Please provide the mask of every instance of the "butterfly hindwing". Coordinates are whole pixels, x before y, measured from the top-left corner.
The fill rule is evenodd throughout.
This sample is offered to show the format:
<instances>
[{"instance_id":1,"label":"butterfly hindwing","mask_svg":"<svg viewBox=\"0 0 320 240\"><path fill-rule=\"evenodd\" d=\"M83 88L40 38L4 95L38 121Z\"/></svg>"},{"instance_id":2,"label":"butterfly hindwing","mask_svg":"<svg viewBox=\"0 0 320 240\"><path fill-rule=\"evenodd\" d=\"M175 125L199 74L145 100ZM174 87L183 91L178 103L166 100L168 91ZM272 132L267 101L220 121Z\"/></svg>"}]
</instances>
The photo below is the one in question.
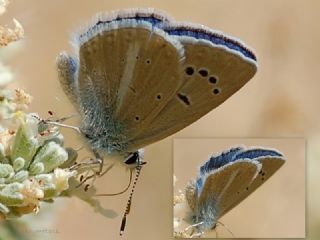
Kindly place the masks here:
<instances>
[{"instance_id":1,"label":"butterfly hindwing","mask_svg":"<svg viewBox=\"0 0 320 240\"><path fill-rule=\"evenodd\" d=\"M155 28L148 22L133 19L129 19L104 24L97 27L96 33L89 33L94 35L80 47L80 68L78 80L80 94L86 95L88 88L93 87L94 91L102 102L102 105L113 110L114 117L124 124L129 132L133 128L137 127L137 123L141 123L148 117L152 116L152 111L156 111L158 105L164 104L180 84L179 68L183 50L179 43L166 38L166 34L162 30ZM166 86L170 83L170 87Z\"/></svg>"},{"instance_id":2,"label":"butterfly hindwing","mask_svg":"<svg viewBox=\"0 0 320 240\"><path fill-rule=\"evenodd\" d=\"M150 126L150 122L155 118L181 85L182 81L180 74L180 70L183 50L179 42L172 41L166 37L165 33L159 30L151 32L153 33L145 33L144 43L136 46L136 53L128 63L129 67L126 68L124 74L128 75L122 79L118 94L119 100L116 107L116 118L125 123L127 130L129 140L134 141L136 135L145 130L145 126ZM144 34L138 33L133 37L138 39ZM130 65L135 65L130 72ZM130 56L129 52L126 56Z\"/></svg>"},{"instance_id":3,"label":"butterfly hindwing","mask_svg":"<svg viewBox=\"0 0 320 240\"><path fill-rule=\"evenodd\" d=\"M214 227L217 221L223 214L228 207L238 201L239 197L241 196L242 192L246 191L246 188L252 181L261 167L258 162L245 160L240 160L233 163L229 163L218 169L206 173L203 177L203 184L196 189L197 199L197 207L195 211L196 215L200 215L200 219L212 223L210 228ZM207 209L212 209L213 213L208 213Z\"/></svg>"},{"instance_id":4,"label":"butterfly hindwing","mask_svg":"<svg viewBox=\"0 0 320 240\"><path fill-rule=\"evenodd\" d=\"M181 85L183 80L181 76L181 62L184 56L182 46L179 41L172 38L161 29L156 27L157 22L169 20L164 16L161 18L160 14L149 13L145 12L130 12L130 14L121 14L112 19L98 20L84 32L79 34L75 37L79 55L77 61L77 71L71 77L70 70L61 68L60 81L69 95L74 90L79 110L83 117L83 126L84 132L96 132L93 136L100 134L121 143L122 147L116 148L117 151L127 148L128 142L134 141L134 136L144 129L145 124L150 125L151 120L155 118ZM61 61L67 62L66 57L61 60L58 59L58 68Z\"/></svg>"},{"instance_id":5,"label":"butterfly hindwing","mask_svg":"<svg viewBox=\"0 0 320 240\"><path fill-rule=\"evenodd\" d=\"M122 20L130 25L130 20L132 20L133 26L137 23L136 19L143 20L151 24L160 24L158 23L169 21L169 18L166 14L154 9L137 9L129 9L114 11L108 14L102 13L98 13L91 23L90 23L81 30L74 34L72 41L75 48L76 57L71 57L65 52L60 53L57 59L58 76L61 84L68 97L78 108L81 103L74 100L79 100L79 86L78 79L80 66L84 72L86 68L89 74L88 85L93 77L97 79L98 84L106 84L101 86L109 88L99 88L100 92L106 91L106 97L110 99L114 93L111 85L107 85L108 81L102 81L108 78L110 79L120 64L117 61L117 55L121 55L121 49L119 49L120 42L116 44L118 42L112 40L122 40L120 39L112 38L112 34L109 34L105 40L101 35L104 29L116 30ZM81 64L79 64L79 55L81 55L81 47L84 52L90 53L82 59ZM94 67L92 73L90 70L93 63ZM117 79L113 77L114 83L117 83ZM108 71L111 68L115 71ZM88 41L93 41L90 43L85 43ZM112 41L112 44L108 45L109 42ZM107 51L107 56L105 56L105 51ZM87 78L82 78L83 80L87 80ZM95 91L91 92L95 95ZM108 76L105 75L108 72ZM87 94L93 97L91 94ZM112 47L111 49L107 47Z\"/></svg>"}]
</instances>

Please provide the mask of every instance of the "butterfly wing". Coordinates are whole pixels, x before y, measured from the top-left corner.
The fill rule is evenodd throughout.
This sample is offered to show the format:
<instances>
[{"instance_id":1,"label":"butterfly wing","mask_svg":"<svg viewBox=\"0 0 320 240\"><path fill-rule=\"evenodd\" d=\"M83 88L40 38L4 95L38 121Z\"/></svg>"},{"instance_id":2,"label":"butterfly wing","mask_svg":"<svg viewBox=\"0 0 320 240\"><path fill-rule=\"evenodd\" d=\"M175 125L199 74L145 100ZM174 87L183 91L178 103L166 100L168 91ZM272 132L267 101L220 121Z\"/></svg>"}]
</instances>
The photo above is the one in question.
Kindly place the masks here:
<instances>
[{"instance_id":1,"label":"butterfly wing","mask_svg":"<svg viewBox=\"0 0 320 240\"><path fill-rule=\"evenodd\" d=\"M147 10L136 9L122 13L117 13L104 17L100 17L83 32L76 36L76 50L79 54L75 57L70 57L62 53L58 59L58 71L61 84L82 115L84 132L96 139L107 138L90 144L98 149L104 146L119 145L110 150L132 152L142 147L164 138L182 129L198 119L223 102L245 84L256 73L256 59L250 50L238 41L199 26L185 25L180 25L164 15Z\"/></svg>"},{"instance_id":2,"label":"butterfly wing","mask_svg":"<svg viewBox=\"0 0 320 240\"><path fill-rule=\"evenodd\" d=\"M222 214L224 214L230 210L243 200L253 192L260 186L265 182L284 164L286 160L282 154L276 150L272 149L256 148L248 149L240 153L234 157L233 161L237 161L240 159L250 159L253 161L257 161L262 165L261 169L257 175L249 185L247 190L243 192L237 202L231 205L227 208L225 210Z\"/></svg>"},{"instance_id":3,"label":"butterfly wing","mask_svg":"<svg viewBox=\"0 0 320 240\"><path fill-rule=\"evenodd\" d=\"M70 56L65 52L60 53L57 58L57 63L58 77L61 85L66 94L72 102L78 107L80 103L79 100L78 88L79 60L78 52L81 44L90 38L98 32L98 27L101 30L102 25L109 24L122 20L139 19L155 25L164 22L170 21L172 19L163 12L151 8L141 9L138 8L134 9L127 9L118 11L114 11L109 14L99 13L93 20L84 30L80 31L82 33L75 34L73 42L77 56ZM104 63L108 64L104 66L109 67L114 70L111 74L115 72L120 65L120 71L122 66L117 59L117 55L121 56L121 43L117 44L114 39L113 45L106 46L108 41L111 41L112 36L108 36L109 39L98 43L93 47L92 51L101 51L106 50L108 55L106 59L103 56L91 54L90 59L83 59L82 64L86 64L87 61L96 63L96 59L93 57L99 57L99 58L97 69ZM105 97L113 99L114 95L110 96L110 92L114 89L110 89L109 94ZM113 79L115 84L120 79ZM97 43L102 38L96 38ZM109 56L114 57L111 62ZM109 69L103 69L104 73ZM92 78L96 77L93 73ZM99 75L103 75L100 71ZM97 79L101 81L101 77Z\"/></svg>"},{"instance_id":4,"label":"butterfly wing","mask_svg":"<svg viewBox=\"0 0 320 240\"><path fill-rule=\"evenodd\" d=\"M60 81L68 94L76 97L69 97L77 100L78 107L82 115L84 132L94 133L95 138L105 137L116 143L126 142L119 150L127 150L126 144L132 140L131 136L140 129L143 129L144 123L154 118L174 95L181 85L183 80L181 76L181 62L184 56L183 47L178 40L172 39L166 32L154 26L160 21L167 21L167 19L153 13L132 12L128 15L117 15L111 20L109 16L106 20L98 19L82 33L76 35L77 47L79 54L76 58L77 66L75 73L71 74L69 57L63 56L58 59L58 64L60 75ZM69 63L69 67L61 67L63 61ZM103 144L99 143L97 148Z\"/></svg>"},{"instance_id":5,"label":"butterfly wing","mask_svg":"<svg viewBox=\"0 0 320 240\"><path fill-rule=\"evenodd\" d=\"M131 149L135 149L149 144L164 138L182 129L197 120L210 111L221 104L228 98L242 87L255 73L257 68L255 56L244 45L232 38L227 37L202 27L192 27L192 25L181 25L169 23L163 27L169 35L178 40L183 44L185 53L185 60L183 63L183 84L170 100L156 116L138 132L136 132L132 139Z\"/></svg>"},{"instance_id":6,"label":"butterfly wing","mask_svg":"<svg viewBox=\"0 0 320 240\"><path fill-rule=\"evenodd\" d=\"M82 45L80 49L80 64L81 66L79 74L79 90L83 95L87 94L87 85L92 83L96 93L100 95L98 99L104 99L103 104L114 109L114 117L124 124L129 132L140 125L149 117L153 116L172 96L181 84L180 72L179 68L183 50L179 43L167 38L166 34L160 30L154 29L149 23L135 20L129 20L119 22L117 28L112 30L105 30L100 34Z\"/></svg>"},{"instance_id":7,"label":"butterfly wing","mask_svg":"<svg viewBox=\"0 0 320 240\"><path fill-rule=\"evenodd\" d=\"M210 229L214 227L217 221L223 214L228 207L238 202L242 193L247 191L246 189L260 170L261 166L259 162L246 160L240 160L238 161L229 163L220 168L208 172L199 178L196 185L197 203L195 212L197 217L204 222L204 226L206 229Z\"/></svg>"},{"instance_id":8,"label":"butterfly wing","mask_svg":"<svg viewBox=\"0 0 320 240\"><path fill-rule=\"evenodd\" d=\"M241 152L245 149L243 145L238 147L233 147L221 153L220 152L216 154L211 156L209 160L208 160L200 167L200 171L199 175L200 175L196 181L192 180L188 183L186 187L185 194L187 201L190 207L194 212L195 210L195 206L198 198L197 194L195 194L197 188L197 192L200 192L204 182L209 173L220 168L229 163L232 162L233 157L239 152Z\"/></svg>"},{"instance_id":9,"label":"butterfly wing","mask_svg":"<svg viewBox=\"0 0 320 240\"><path fill-rule=\"evenodd\" d=\"M198 218L195 222L204 221L204 229L210 229L215 226L217 220L237 205L261 185L277 171L284 163L285 159L281 153L274 149L256 148L247 149L243 146L239 146L228 150L211 157L209 160L200 167L200 176L186 188L186 197L190 207Z\"/></svg>"},{"instance_id":10,"label":"butterfly wing","mask_svg":"<svg viewBox=\"0 0 320 240\"><path fill-rule=\"evenodd\" d=\"M76 90L75 76L76 70L77 72L78 63L76 59L70 56L65 52L62 52L58 55L57 60L57 65L58 77L60 81L61 86L71 102L72 102L77 108L78 104L79 97Z\"/></svg>"}]
</instances>

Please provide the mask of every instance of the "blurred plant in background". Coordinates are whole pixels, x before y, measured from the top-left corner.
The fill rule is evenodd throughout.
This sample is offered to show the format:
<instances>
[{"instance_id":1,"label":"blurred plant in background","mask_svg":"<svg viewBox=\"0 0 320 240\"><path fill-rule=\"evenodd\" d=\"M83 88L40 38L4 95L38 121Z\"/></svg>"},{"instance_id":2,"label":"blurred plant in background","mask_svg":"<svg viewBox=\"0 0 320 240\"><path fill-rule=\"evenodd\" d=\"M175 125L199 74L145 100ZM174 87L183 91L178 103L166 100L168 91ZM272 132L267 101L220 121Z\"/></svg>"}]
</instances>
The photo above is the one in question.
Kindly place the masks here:
<instances>
[{"instance_id":1,"label":"blurred plant in background","mask_svg":"<svg viewBox=\"0 0 320 240\"><path fill-rule=\"evenodd\" d=\"M17 41L23 38L24 32L23 28L19 22L15 19L13 19L14 27L13 29L6 26L4 26L0 25L0 47L3 48L3 47L8 45L9 43ZM3 64L1 60L0 62L0 87L4 87L5 86L12 81L13 77L13 76L8 67ZM6 10L7 5L9 4L9 0L0 0L0 15L2 15Z\"/></svg>"},{"instance_id":2,"label":"blurred plant in background","mask_svg":"<svg viewBox=\"0 0 320 240\"><path fill-rule=\"evenodd\" d=\"M189 217L186 217L189 212L191 215L191 210L188 205L185 197L185 193L179 189L178 194L173 196L173 208L174 216L173 221L174 237L177 238L192 238L192 232L193 230L191 221L187 222L189 219L190 221ZM177 180L176 176L174 174L173 179L174 187Z\"/></svg>"},{"instance_id":3,"label":"blurred plant in background","mask_svg":"<svg viewBox=\"0 0 320 240\"><path fill-rule=\"evenodd\" d=\"M23 28L19 22L15 19L13 19L14 27L13 29L5 26L1 26L0 24L0 46L6 46L10 43L21 39L22 37L23 39L24 32ZM0 0L0 15L4 13L6 10L7 5L9 4L9 0Z\"/></svg>"},{"instance_id":4,"label":"blurred plant in background","mask_svg":"<svg viewBox=\"0 0 320 240\"><path fill-rule=\"evenodd\" d=\"M68 179L77 175L77 172L69 168L74 165L77 156L77 152L71 148L65 148L63 145L63 137L56 126L49 125L44 121L35 113L27 113L27 110L32 100L31 96L20 89L9 89L8 85L13 79L13 75L8 68L0 61L0 219L13 219L26 214L38 213L41 202L51 202L62 193L69 188ZM7 45L22 38L24 32L20 23L14 19L14 28L12 29L5 26L0 26L0 47L2 48ZM0 228L1 230L0 239L27 239L27 234L19 232L19 224L15 224L11 221L3 221ZM4 13L8 4L8 0L0 0L0 14Z\"/></svg>"},{"instance_id":5,"label":"blurred plant in background","mask_svg":"<svg viewBox=\"0 0 320 240\"><path fill-rule=\"evenodd\" d=\"M68 168L73 165L77 156L76 152L70 148L63 148L63 137L57 127L50 127L42 121L37 115L24 112L31 100L30 96L21 90L12 91L2 88L0 91L0 217L5 219L39 211L39 201L47 201L58 196L69 187L68 182L69 178L76 175L76 171L72 171Z\"/></svg>"}]
</instances>

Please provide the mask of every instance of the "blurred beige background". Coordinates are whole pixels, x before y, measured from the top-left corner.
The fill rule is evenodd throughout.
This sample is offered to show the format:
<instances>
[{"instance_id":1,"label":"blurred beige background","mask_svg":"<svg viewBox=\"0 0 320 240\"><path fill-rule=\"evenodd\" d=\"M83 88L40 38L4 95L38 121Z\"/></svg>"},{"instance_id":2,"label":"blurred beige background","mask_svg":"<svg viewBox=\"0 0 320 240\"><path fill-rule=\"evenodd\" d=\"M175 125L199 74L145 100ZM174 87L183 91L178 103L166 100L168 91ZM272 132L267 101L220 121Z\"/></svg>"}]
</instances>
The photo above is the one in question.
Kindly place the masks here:
<instances>
[{"instance_id":1,"label":"blurred beige background","mask_svg":"<svg viewBox=\"0 0 320 240\"><path fill-rule=\"evenodd\" d=\"M89 19L97 12L130 7L155 7L166 11L177 20L201 23L241 39L256 50L260 68L257 75L243 88L223 104L200 120L178 133L174 137L288 137L295 136L308 137L308 215L308 232L310 239L320 238L319 177L320 140L319 133L320 127L319 88L320 30L320 1L282 0L243 0L239 1L227 0L181 0L177 1L125 0L114 1L100 0L67 0L42 1L30 0L12 0L7 13L1 17L2 23L9 23L13 17L17 18L25 28L25 39L17 45L11 45L16 51L14 57L3 59L16 75L16 84L35 96L31 111L36 111L45 116L48 110L52 110L62 117L74 111L58 84L55 68L55 58L62 49L70 51L69 38L70 32ZM172 231L172 137L152 145L146 149L145 159L148 163L142 172L136 192L124 239L169 239ZM88 205L76 199L69 199L50 206L51 210L41 211L41 215L34 218L27 218L29 229L22 230L34 239L118 239L118 231L122 213L126 202L126 195L101 199L103 206L118 212L120 216L113 219L108 219L94 212ZM126 185L128 176L123 169L117 169L98 182L99 191L108 193L121 189ZM68 145L77 146L82 145L70 131L65 131ZM52 229L57 231L52 232L38 231L42 229ZM280 224L287 227L288 221Z\"/></svg>"},{"instance_id":2,"label":"blurred beige background","mask_svg":"<svg viewBox=\"0 0 320 240\"><path fill-rule=\"evenodd\" d=\"M245 138L224 138L218 139L188 138L186 139L174 139L174 174L176 177L176 182L174 188L174 194L178 196L179 190L184 191L186 184L192 179L196 179L199 173L199 167L207 161L210 156L227 150L235 146L244 145L248 148L253 147L260 147L276 149L282 153L287 160L283 166L277 172L246 199L219 220L238 238L305 238L305 140L301 138L280 138L276 139L270 138L265 139ZM218 237L233 237L223 226L218 225L217 230ZM216 231L205 235L207 237L216 237Z\"/></svg>"}]
</instances>

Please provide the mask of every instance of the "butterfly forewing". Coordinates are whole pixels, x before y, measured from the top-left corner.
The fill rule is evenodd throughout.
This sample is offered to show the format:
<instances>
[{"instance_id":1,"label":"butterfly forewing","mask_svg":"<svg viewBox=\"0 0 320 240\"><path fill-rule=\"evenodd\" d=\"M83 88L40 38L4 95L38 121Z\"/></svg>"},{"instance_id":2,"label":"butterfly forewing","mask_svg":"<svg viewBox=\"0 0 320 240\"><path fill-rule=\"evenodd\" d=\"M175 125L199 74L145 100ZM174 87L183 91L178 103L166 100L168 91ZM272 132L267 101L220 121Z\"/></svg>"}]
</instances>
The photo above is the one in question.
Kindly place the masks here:
<instances>
[{"instance_id":1,"label":"butterfly forewing","mask_svg":"<svg viewBox=\"0 0 320 240\"><path fill-rule=\"evenodd\" d=\"M120 47L122 39L117 37L117 30L112 30L105 32L99 32L97 25L95 31L92 30L83 34L82 38L89 38L80 46L79 53L79 62L80 66L77 79L78 91L80 95L81 107L86 111L90 110L93 106L101 108L101 112L105 112L105 108L114 109L116 97L114 93L119 87L119 73L123 67L123 63L120 62L118 57L116 57L126 50ZM96 99L98 106L91 104L90 99Z\"/></svg>"},{"instance_id":2,"label":"butterfly forewing","mask_svg":"<svg viewBox=\"0 0 320 240\"><path fill-rule=\"evenodd\" d=\"M284 164L285 160L284 158L279 156L278 157L272 156L274 157L261 157L254 160L257 161L261 163L262 167L261 169L250 185L246 186L248 187L246 191L242 192L238 202L240 202L250 195L253 192L260 186L270 178L280 167ZM225 210L225 214L227 212L237 205L239 203L235 203L231 205Z\"/></svg>"},{"instance_id":3,"label":"butterfly forewing","mask_svg":"<svg viewBox=\"0 0 320 240\"><path fill-rule=\"evenodd\" d=\"M147 127L134 140L134 148L138 148L164 138L178 131L187 126L218 106L243 86L256 72L256 66L251 59L248 60L243 56L232 51L220 46L214 45L207 41L183 37L177 37L184 46L185 58L182 71L183 85L179 88L171 99Z\"/></svg>"}]
</instances>

